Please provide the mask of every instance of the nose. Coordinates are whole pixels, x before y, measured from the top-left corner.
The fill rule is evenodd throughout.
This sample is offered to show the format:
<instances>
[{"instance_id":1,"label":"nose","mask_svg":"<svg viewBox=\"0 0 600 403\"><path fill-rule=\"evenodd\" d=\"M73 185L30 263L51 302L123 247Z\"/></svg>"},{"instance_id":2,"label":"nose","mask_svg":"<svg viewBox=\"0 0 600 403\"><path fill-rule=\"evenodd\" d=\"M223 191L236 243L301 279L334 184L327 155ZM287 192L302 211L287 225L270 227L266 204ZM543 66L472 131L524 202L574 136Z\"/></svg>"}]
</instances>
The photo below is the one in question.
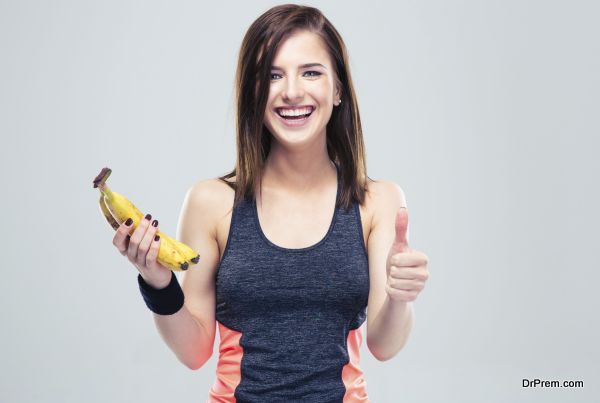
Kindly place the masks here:
<instances>
[{"instance_id":1,"label":"nose","mask_svg":"<svg viewBox=\"0 0 600 403\"><path fill-rule=\"evenodd\" d=\"M283 89L282 97L284 101L288 101L292 102L304 97L304 90L301 82L292 76L293 77L288 77L285 81L285 85Z\"/></svg>"}]
</instances>

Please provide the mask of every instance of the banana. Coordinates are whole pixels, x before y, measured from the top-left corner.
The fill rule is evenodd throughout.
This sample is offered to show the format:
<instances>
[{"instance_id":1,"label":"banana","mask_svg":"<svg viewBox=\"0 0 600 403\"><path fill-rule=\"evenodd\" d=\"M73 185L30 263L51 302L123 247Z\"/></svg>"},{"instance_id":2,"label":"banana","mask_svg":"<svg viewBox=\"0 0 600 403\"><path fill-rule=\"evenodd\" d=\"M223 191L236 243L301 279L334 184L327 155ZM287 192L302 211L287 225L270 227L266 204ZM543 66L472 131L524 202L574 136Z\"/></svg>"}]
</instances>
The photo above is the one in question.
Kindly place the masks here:
<instances>
[{"instance_id":1,"label":"banana","mask_svg":"<svg viewBox=\"0 0 600 403\"><path fill-rule=\"evenodd\" d=\"M181 242L174 239L172 239L173 246L183 257L184 255L185 260L193 264L199 263L200 255L184 243Z\"/></svg>"},{"instance_id":2,"label":"banana","mask_svg":"<svg viewBox=\"0 0 600 403\"><path fill-rule=\"evenodd\" d=\"M102 193L100 196L99 203L101 211L107 220L108 222L115 231L119 228L120 224L117 222L108 209L104 201L104 196Z\"/></svg>"},{"instance_id":3,"label":"banana","mask_svg":"<svg viewBox=\"0 0 600 403\"><path fill-rule=\"evenodd\" d=\"M112 228L116 230L128 218L132 218L133 221L132 228L135 229L143 217L143 213L129 200L124 196L116 192L111 191L105 183L113 170L104 167L94 180L94 188L98 188L101 194L99 202L101 211ZM198 263L200 256L187 245L168 236L160 231L156 231L160 238L160 247L157 260L164 266L174 271L188 270L190 264Z\"/></svg>"}]
</instances>

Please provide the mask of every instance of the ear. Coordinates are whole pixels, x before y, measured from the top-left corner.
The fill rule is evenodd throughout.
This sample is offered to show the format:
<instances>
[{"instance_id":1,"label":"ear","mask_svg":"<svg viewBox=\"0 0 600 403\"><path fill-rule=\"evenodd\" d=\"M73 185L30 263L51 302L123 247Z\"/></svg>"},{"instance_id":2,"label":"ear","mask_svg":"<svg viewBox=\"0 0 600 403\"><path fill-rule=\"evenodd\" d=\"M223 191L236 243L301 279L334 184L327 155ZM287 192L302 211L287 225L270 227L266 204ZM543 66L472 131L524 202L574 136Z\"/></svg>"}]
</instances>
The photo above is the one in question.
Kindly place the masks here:
<instances>
[{"instance_id":1,"label":"ear","mask_svg":"<svg viewBox=\"0 0 600 403\"><path fill-rule=\"evenodd\" d=\"M338 86L336 85L335 93L334 98L334 104L337 105L338 105L338 100L342 99L341 98L341 92Z\"/></svg>"}]
</instances>

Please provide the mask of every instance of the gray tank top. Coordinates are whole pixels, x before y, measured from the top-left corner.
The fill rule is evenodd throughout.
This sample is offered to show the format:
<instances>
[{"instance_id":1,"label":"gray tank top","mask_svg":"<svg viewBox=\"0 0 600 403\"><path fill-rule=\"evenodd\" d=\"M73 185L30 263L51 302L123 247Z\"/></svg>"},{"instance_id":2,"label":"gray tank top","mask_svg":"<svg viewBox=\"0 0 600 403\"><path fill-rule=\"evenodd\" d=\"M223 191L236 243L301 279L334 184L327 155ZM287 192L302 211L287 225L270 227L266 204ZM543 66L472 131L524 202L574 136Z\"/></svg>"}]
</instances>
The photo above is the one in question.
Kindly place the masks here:
<instances>
[{"instance_id":1,"label":"gray tank top","mask_svg":"<svg viewBox=\"0 0 600 403\"><path fill-rule=\"evenodd\" d=\"M337 165L338 176L336 207L330 226L324 238L312 246L296 249L283 248L269 241L260 227L255 198L247 198L233 211L227 244L217 272L216 285L216 318L222 329L226 328L240 335L239 344L243 350L239 365L239 380L234 393L237 402L272 402L297 400L320 402L342 402L346 391L342 376L342 369L349 361L347 338L350 331L359 328L365 320L369 291L369 277L367 251L364 246L359 206L356 201L349 210L337 206L340 197L341 181L340 171Z\"/></svg>"}]
</instances>

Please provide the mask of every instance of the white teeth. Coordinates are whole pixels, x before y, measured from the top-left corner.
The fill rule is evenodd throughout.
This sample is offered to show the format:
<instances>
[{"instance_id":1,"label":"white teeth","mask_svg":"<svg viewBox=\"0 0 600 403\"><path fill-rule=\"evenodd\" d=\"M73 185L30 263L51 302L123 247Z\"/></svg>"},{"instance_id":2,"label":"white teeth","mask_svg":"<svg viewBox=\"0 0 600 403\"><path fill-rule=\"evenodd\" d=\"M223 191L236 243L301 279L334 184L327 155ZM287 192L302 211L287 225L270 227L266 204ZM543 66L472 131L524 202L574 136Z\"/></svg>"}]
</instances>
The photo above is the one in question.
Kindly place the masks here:
<instances>
[{"instance_id":1,"label":"white teeth","mask_svg":"<svg viewBox=\"0 0 600 403\"><path fill-rule=\"evenodd\" d=\"M277 109L278 114L282 116L296 116L308 114L312 112L313 108L311 107L305 107L307 108L295 109Z\"/></svg>"}]
</instances>

